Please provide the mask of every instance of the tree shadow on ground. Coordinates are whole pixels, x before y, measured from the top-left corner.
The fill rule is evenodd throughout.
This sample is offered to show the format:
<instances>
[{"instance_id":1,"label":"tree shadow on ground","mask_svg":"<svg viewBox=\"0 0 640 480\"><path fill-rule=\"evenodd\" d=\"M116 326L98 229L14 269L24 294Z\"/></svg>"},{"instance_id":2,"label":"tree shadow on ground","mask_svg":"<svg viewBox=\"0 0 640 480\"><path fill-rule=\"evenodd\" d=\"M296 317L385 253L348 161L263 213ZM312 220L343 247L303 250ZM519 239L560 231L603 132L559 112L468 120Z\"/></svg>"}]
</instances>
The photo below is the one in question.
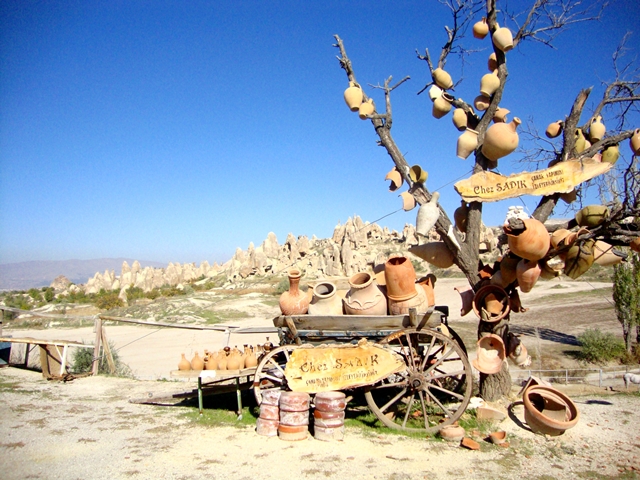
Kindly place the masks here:
<instances>
[{"instance_id":1,"label":"tree shadow on ground","mask_svg":"<svg viewBox=\"0 0 640 480\"><path fill-rule=\"evenodd\" d=\"M534 338L539 336L542 340L546 340L567 345L580 346L576 336L570 335L547 328L538 328L525 326L511 325L509 331L515 334L529 336Z\"/></svg>"}]
</instances>

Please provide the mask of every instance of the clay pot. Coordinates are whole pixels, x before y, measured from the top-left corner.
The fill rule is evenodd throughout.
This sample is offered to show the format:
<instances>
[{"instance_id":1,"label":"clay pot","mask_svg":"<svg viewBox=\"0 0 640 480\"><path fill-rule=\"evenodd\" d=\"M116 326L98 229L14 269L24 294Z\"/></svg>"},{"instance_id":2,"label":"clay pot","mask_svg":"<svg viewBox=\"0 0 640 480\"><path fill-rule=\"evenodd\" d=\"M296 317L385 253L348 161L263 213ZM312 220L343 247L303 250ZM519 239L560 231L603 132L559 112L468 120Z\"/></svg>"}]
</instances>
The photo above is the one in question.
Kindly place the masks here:
<instances>
[{"instance_id":1,"label":"clay pot","mask_svg":"<svg viewBox=\"0 0 640 480\"><path fill-rule=\"evenodd\" d=\"M599 240L595 242L594 249L594 263L595 263L601 266L610 266L618 264L622 262L623 258L622 256L617 255L613 249L613 246L605 242Z\"/></svg>"},{"instance_id":2,"label":"clay pot","mask_svg":"<svg viewBox=\"0 0 640 480\"><path fill-rule=\"evenodd\" d=\"M182 371L186 371L191 370L191 363L186 358L184 353L181 353L181 358L178 365L178 370Z\"/></svg>"},{"instance_id":3,"label":"clay pot","mask_svg":"<svg viewBox=\"0 0 640 480\"><path fill-rule=\"evenodd\" d=\"M470 286L466 285L467 286L455 287L453 288L460 294L462 303L461 311L460 312L461 316L464 316L470 312L473 308L472 306L475 293Z\"/></svg>"},{"instance_id":4,"label":"clay pot","mask_svg":"<svg viewBox=\"0 0 640 480\"><path fill-rule=\"evenodd\" d=\"M563 247L565 239L572 233L566 229L558 229L551 234L550 239L550 243L553 248L556 249L559 247Z\"/></svg>"},{"instance_id":5,"label":"clay pot","mask_svg":"<svg viewBox=\"0 0 640 480\"><path fill-rule=\"evenodd\" d=\"M634 238L629 244L630 249L636 252L640 252L640 238Z\"/></svg>"},{"instance_id":6,"label":"clay pot","mask_svg":"<svg viewBox=\"0 0 640 480\"><path fill-rule=\"evenodd\" d=\"M407 191L408 192L404 192L399 195L401 197L404 211L409 211L416 207L416 203L415 198L412 194Z\"/></svg>"},{"instance_id":7,"label":"clay pot","mask_svg":"<svg viewBox=\"0 0 640 480\"><path fill-rule=\"evenodd\" d=\"M519 344L509 356L509 357L517 366L522 367L530 365L531 361L531 358L526 348L523 344Z\"/></svg>"},{"instance_id":8,"label":"clay pot","mask_svg":"<svg viewBox=\"0 0 640 480\"><path fill-rule=\"evenodd\" d=\"M343 392L333 391L329 391L325 392L318 392L314 399L315 410L322 412L341 412L345 410L346 406L346 396Z\"/></svg>"},{"instance_id":9,"label":"clay pot","mask_svg":"<svg viewBox=\"0 0 640 480\"><path fill-rule=\"evenodd\" d=\"M308 393L300 392L296 392L284 391L280 394L279 401L279 406L280 410L295 412L308 411L310 404L310 397Z\"/></svg>"},{"instance_id":10,"label":"clay pot","mask_svg":"<svg viewBox=\"0 0 640 480\"><path fill-rule=\"evenodd\" d=\"M503 52L507 52L513 48L513 37L511 31L505 27L498 28L493 34L492 38L494 45Z\"/></svg>"},{"instance_id":11,"label":"clay pot","mask_svg":"<svg viewBox=\"0 0 640 480\"><path fill-rule=\"evenodd\" d=\"M313 413L314 427L332 428L336 428L340 427L344 425L345 413L344 411L326 412L315 409Z\"/></svg>"},{"instance_id":12,"label":"clay pot","mask_svg":"<svg viewBox=\"0 0 640 480\"><path fill-rule=\"evenodd\" d=\"M409 247L408 251L418 257L439 268L448 268L453 265L454 259L453 253L449 249L444 242L430 242L420 245L416 245Z\"/></svg>"},{"instance_id":13,"label":"clay pot","mask_svg":"<svg viewBox=\"0 0 640 480\"><path fill-rule=\"evenodd\" d=\"M592 228L597 226L609 219L609 209L603 205L589 205L577 212L575 216L576 221L580 226Z\"/></svg>"},{"instance_id":14,"label":"clay pot","mask_svg":"<svg viewBox=\"0 0 640 480\"><path fill-rule=\"evenodd\" d=\"M633 134L631 138L630 137L629 145L633 155L639 155L640 153L640 127L639 129L635 129Z\"/></svg>"},{"instance_id":15,"label":"clay pot","mask_svg":"<svg viewBox=\"0 0 640 480\"><path fill-rule=\"evenodd\" d=\"M487 110L490 104L490 98L481 94L474 99L474 104L475 108L479 111L482 111Z\"/></svg>"},{"instance_id":16,"label":"clay pot","mask_svg":"<svg viewBox=\"0 0 640 480\"><path fill-rule=\"evenodd\" d=\"M258 362L257 357L255 352L252 348L251 350L245 358L245 368L251 368L256 367Z\"/></svg>"},{"instance_id":17,"label":"clay pot","mask_svg":"<svg viewBox=\"0 0 640 480\"><path fill-rule=\"evenodd\" d=\"M279 304L281 312L285 315L299 315L307 313L310 301L309 295L299 290L299 283L302 275L300 271L296 269L293 269L288 272L288 277L290 285L289 290L280 295Z\"/></svg>"},{"instance_id":18,"label":"clay pot","mask_svg":"<svg viewBox=\"0 0 640 480\"><path fill-rule=\"evenodd\" d=\"M193 370L203 370L204 368L204 361L199 355L197 351L196 351L190 363L192 371Z\"/></svg>"},{"instance_id":19,"label":"clay pot","mask_svg":"<svg viewBox=\"0 0 640 480\"><path fill-rule=\"evenodd\" d=\"M372 99L368 99L368 100L360 104L358 111L359 111L359 118L363 120L366 120L369 116L374 114L375 110Z\"/></svg>"},{"instance_id":20,"label":"clay pot","mask_svg":"<svg viewBox=\"0 0 640 480\"><path fill-rule=\"evenodd\" d=\"M575 134L575 152L580 153L586 149L586 139L581 129L576 129Z\"/></svg>"},{"instance_id":21,"label":"clay pot","mask_svg":"<svg viewBox=\"0 0 640 480\"><path fill-rule=\"evenodd\" d=\"M451 111L452 107L451 101L455 100L451 96L444 92L442 95L434 100L432 108L432 115L437 119L441 118Z\"/></svg>"},{"instance_id":22,"label":"clay pot","mask_svg":"<svg viewBox=\"0 0 640 480\"><path fill-rule=\"evenodd\" d=\"M438 86L434 84L430 88L428 92L430 100L433 102L437 98L441 96L443 92L443 90Z\"/></svg>"},{"instance_id":23,"label":"clay pot","mask_svg":"<svg viewBox=\"0 0 640 480\"><path fill-rule=\"evenodd\" d=\"M487 334L479 339L477 342L477 358L472 361L474 367L479 371L486 374L493 374L497 373L501 370L502 364L506 357L505 345L501 337L494 334Z\"/></svg>"},{"instance_id":24,"label":"clay pot","mask_svg":"<svg viewBox=\"0 0 640 480\"><path fill-rule=\"evenodd\" d=\"M336 285L328 281L323 281L314 286L312 299L309 305L308 312L309 315L342 315L343 311L342 301L340 297L336 294L337 290Z\"/></svg>"},{"instance_id":25,"label":"clay pot","mask_svg":"<svg viewBox=\"0 0 640 480\"><path fill-rule=\"evenodd\" d=\"M280 408L276 405L269 405L264 403L260 405L259 413L259 417L268 420L274 420L279 422L280 414Z\"/></svg>"},{"instance_id":26,"label":"clay pot","mask_svg":"<svg viewBox=\"0 0 640 480\"><path fill-rule=\"evenodd\" d=\"M387 311L387 304L385 296L378 287L377 283L372 275L365 272L354 274L349 280L350 289L347 293L343 301L344 305L344 311L350 315L386 315ZM387 284L387 290L390 285Z\"/></svg>"},{"instance_id":27,"label":"clay pot","mask_svg":"<svg viewBox=\"0 0 640 480\"><path fill-rule=\"evenodd\" d=\"M500 263L500 271L502 278L503 284L508 285L512 283L516 280L517 276L517 266L520 258L514 256L510 254L504 256Z\"/></svg>"},{"instance_id":28,"label":"clay pot","mask_svg":"<svg viewBox=\"0 0 640 480\"><path fill-rule=\"evenodd\" d=\"M415 309L417 313L424 313L428 310L429 304L425 289L420 286L414 290L416 290L416 295L408 299L399 301L389 298L389 315L405 315L409 314L409 310L413 308Z\"/></svg>"},{"instance_id":29,"label":"clay pot","mask_svg":"<svg viewBox=\"0 0 640 480\"><path fill-rule=\"evenodd\" d=\"M453 82L451 76L445 71L441 68L437 68L433 71L432 76L435 82L438 86L444 90L449 89L453 87Z\"/></svg>"},{"instance_id":30,"label":"clay pot","mask_svg":"<svg viewBox=\"0 0 640 480\"><path fill-rule=\"evenodd\" d=\"M482 20L477 22L473 25L473 36L478 39L484 39L489 32L489 25L488 25L485 17L482 17Z\"/></svg>"},{"instance_id":31,"label":"clay pot","mask_svg":"<svg viewBox=\"0 0 640 480\"><path fill-rule=\"evenodd\" d=\"M489 437L491 442L492 443L496 445L500 445L505 443L507 434L506 431L498 431L490 433Z\"/></svg>"},{"instance_id":32,"label":"clay pot","mask_svg":"<svg viewBox=\"0 0 640 480\"><path fill-rule=\"evenodd\" d=\"M452 121L454 125L459 131L463 131L467 128L468 120L467 113L461 108L455 108L452 117Z\"/></svg>"},{"instance_id":33,"label":"clay pot","mask_svg":"<svg viewBox=\"0 0 640 480\"><path fill-rule=\"evenodd\" d=\"M541 278L546 280L550 280L558 277L561 272L560 270L557 270L550 266L546 260L543 259L538 262L538 264L541 270Z\"/></svg>"},{"instance_id":34,"label":"clay pot","mask_svg":"<svg viewBox=\"0 0 640 480\"><path fill-rule=\"evenodd\" d=\"M440 428L438 432L441 438L446 441L458 443L463 439L466 433L463 427L457 425L450 425Z\"/></svg>"},{"instance_id":35,"label":"clay pot","mask_svg":"<svg viewBox=\"0 0 640 480\"><path fill-rule=\"evenodd\" d=\"M317 424L314 428L314 439L322 441L343 441L344 437L345 430L344 425L339 427L322 427Z\"/></svg>"},{"instance_id":36,"label":"clay pot","mask_svg":"<svg viewBox=\"0 0 640 480\"><path fill-rule=\"evenodd\" d=\"M435 281L431 279L436 277L432 275L428 275L425 279L419 281L418 284L422 287L425 292L427 300L427 306L435 306L435 296L434 285Z\"/></svg>"},{"instance_id":37,"label":"clay pot","mask_svg":"<svg viewBox=\"0 0 640 480\"><path fill-rule=\"evenodd\" d=\"M363 101L363 92L361 88L353 82L349 82L349 86L344 92L344 98L346 103L351 111L355 112L359 110L359 108Z\"/></svg>"},{"instance_id":38,"label":"clay pot","mask_svg":"<svg viewBox=\"0 0 640 480\"><path fill-rule=\"evenodd\" d=\"M277 436L278 432L279 421L275 420L264 419L259 417L256 421L256 433L262 436L274 437Z\"/></svg>"},{"instance_id":39,"label":"clay pot","mask_svg":"<svg viewBox=\"0 0 640 480\"><path fill-rule=\"evenodd\" d=\"M227 357L227 370L239 370L243 368L243 362L239 351L235 350Z\"/></svg>"},{"instance_id":40,"label":"clay pot","mask_svg":"<svg viewBox=\"0 0 640 480\"><path fill-rule=\"evenodd\" d=\"M472 304L473 309L475 313L481 320L494 323L499 321L506 317L510 311L509 295L501 286L489 284L482 287L475 293Z\"/></svg>"},{"instance_id":41,"label":"clay pot","mask_svg":"<svg viewBox=\"0 0 640 480\"><path fill-rule=\"evenodd\" d=\"M493 73L488 73L482 76L480 84L480 93L487 97L491 97L500 86L500 80L498 76L497 71Z\"/></svg>"},{"instance_id":42,"label":"clay pot","mask_svg":"<svg viewBox=\"0 0 640 480\"><path fill-rule=\"evenodd\" d=\"M617 161L620 155L619 151L619 147L616 143L616 145L612 145L605 148L602 152L602 162L606 163L615 164Z\"/></svg>"},{"instance_id":43,"label":"clay pot","mask_svg":"<svg viewBox=\"0 0 640 480\"><path fill-rule=\"evenodd\" d=\"M516 273L516 277L521 291L525 293L531 291L541 274L541 269L539 266L537 261L531 261L523 259L518 262Z\"/></svg>"},{"instance_id":44,"label":"clay pot","mask_svg":"<svg viewBox=\"0 0 640 480\"><path fill-rule=\"evenodd\" d=\"M523 399L525 414L525 420L533 432L553 436L558 436L576 425L580 417L577 407L573 401L563 393L553 388L539 385L534 385L527 388L523 395Z\"/></svg>"},{"instance_id":45,"label":"clay pot","mask_svg":"<svg viewBox=\"0 0 640 480\"><path fill-rule=\"evenodd\" d=\"M415 286L416 274L413 265L407 257L399 256L390 258L385 264L385 282L387 290L387 296L390 300L399 301L407 300L417 295L418 291Z\"/></svg>"},{"instance_id":46,"label":"clay pot","mask_svg":"<svg viewBox=\"0 0 640 480\"><path fill-rule=\"evenodd\" d=\"M467 128L464 133L461 134L457 140L456 155L460 158L464 160L468 158L471 153L474 152L477 147L478 143L478 132L474 130Z\"/></svg>"},{"instance_id":47,"label":"clay pot","mask_svg":"<svg viewBox=\"0 0 640 480\"><path fill-rule=\"evenodd\" d=\"M217 357L211 354L206 357L204 366L206 370L218 370L218 366Z\"/></svg>"},{"instance_id":48,"label":"clay pot","mask_svg":"<svg viewBox=\"0 0 640 480\"><path fill-rule=\"evenodd\" d=\"M508 238L509 250L519 257L529 260L536 261L544 257L548 252L550 245L550 237L543 223L538 220L533 218L523 220L526 230L519 232L513 230L508 226L502 227Z\"/></svg>"},{"instance_id":49,"label":"clay pot","mask_svg":"<svg viewBox=\"0 0 640 480\"><path fill-rule=\"evenodd\" d=\"M392 170L387 173L385 180L390 180L389 191L393 192L402 186L403 180L401 173L400 173L395 166Z\"/></svg>"},{"instance_id":50,"label":"clay pot","mask_svg":"<svg viewBox=\"0 0 640 480\"><path fill-rule=\"evenodd\" d=\"M410 168L409 172L409 176L414 183L425 183L428 177L428 172L420 167L419 165L415 165Z\"/></svg>"},{"instance_id":51,"label":"clay pot","mask_svg":"<svg viewBox=\"0 0 640 480\"><path fill-rule=\"evenodd\" d=\"M601 140L606 132L606 128L602 121L602 116L598 116L593 119L590 125L589 130L589 137L591 142L595 143Z\"/></svg>"},{"instance_id":52,"label":"clay pot","mask_svg":"<svg viewBox=\"0 0 640 480\"><path fill-rule=\"evenodd\" d=\"M296 426L292 426L279 424L278 429L278 436L281 440L290 441L299 441L306 440L308 436L308 428L306 425Z\"/></svg>"},{"instance_id":53,"label":"clay pot","mask_svg":"<svg viewBox=\"0 0 640 480\"><path fill-rule=\"evenodd\" d=\"M594 251L595 241L592 239L588 239L581 244L583 245L573 245L566 254L564 274L575 280L587 271L591 267L594 262Z\"/></svg>"},{"instance_id":54,"label":"clay pot","mask_svg":"<svg viewBox=\"0 0 640 480\"><path fill-rule=\"evenodd\" d=\"M466 233L467 227L468 210L469 210L468 204L463 200L461 202L461 206L457 208L454 212L454 222L457 229L462 233Z\"/></svg>"},{"instance_id":55,"label":"clay pot","mask_svg":"<svg viewBox=\"0 0 640 480\"><path fill-rule=\"evenodd\" d=\"M280 397L284 390L276 389L268 389L261 392L262 394L262 400L261 405L265 404L275 406L279 406Z\"/></svg>"},{"instance_id":56,"label":"clay pot","mask_svg":"<svg viewBox=\"0 0 640 480\"><path fill-rule=\"evenodd\" d=\"M493 119L492 119L494 123L505 123L507 120L507 116L510 112L507 108L498 107L494 115Z\"/></svg>"},{"instance_id":57,"label":"clay pot","mask_svg":"<svg viewBox=\"0 0 640 480\"><path fill-rule=\"evenodd\" d=\"M561 119L557 121L549 124L545 132L545 135L549 138L555 138L559 136L562 132L564 127L564 123Z\"/></svg>"},{"instance_id":58,"label":"clay pot","mask_svg":"<svg viewBox=\"0 0 640 480\"><path fill-rule=\"evenodd\" d=\"M434 192L428 202L420 205L416 219L416 234L427 237L430 230L434 227L438 220L440 215L440 210L437 202L440 196L439 192Z\"/></svg>"},{"instance_id":59,"label":"clay pot","mask_svg":"<svg viewBox=\"0 0 640 480\"><path fill-rule=\"evenodd\" d=\"M287 411L279 408L279 419L280 425L297 426L307 426L309 423L309 409L302 411Z\"/></svg>"},{"instance_id":60,"label":"clay pot","mask_svg":"<svg viewBox=\"0 0 640 480\"><path fill-rule=\"evenodd\" d=\"M488 58L488 61L487 66L489 71L492 72L498 69L497 57L495 52L492 52Z\"/></svg>"},{"instance_id":61,"label":"clay pot","mask_svg":"<svg viewBox=\"0 0 640 480\"><path fill-rule=\"evenodd\" d=\"M516 130L522 121L516 116L511 123L495 123L488 128L486 132L484 142L482 146L482 152L486 158L495 161L513 152L517 147L519 142L519 138Z\"/></svg>"}]
</instances>

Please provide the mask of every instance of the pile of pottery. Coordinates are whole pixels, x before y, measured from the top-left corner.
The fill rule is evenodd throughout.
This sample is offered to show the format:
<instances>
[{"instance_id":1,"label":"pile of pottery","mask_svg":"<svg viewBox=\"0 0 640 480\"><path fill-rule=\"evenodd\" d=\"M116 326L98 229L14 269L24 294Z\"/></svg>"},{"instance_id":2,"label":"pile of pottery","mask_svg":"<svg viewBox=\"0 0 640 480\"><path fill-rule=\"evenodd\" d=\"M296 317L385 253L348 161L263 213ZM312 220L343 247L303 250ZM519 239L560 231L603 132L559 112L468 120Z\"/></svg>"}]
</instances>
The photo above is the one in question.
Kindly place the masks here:
<instances>
[{"instance_id":1,"label":"pile of pottery","mask_svg":"<svg viewBox=\"0 0 640 480\"><path fill-rule=\"evenodd\" d=\"M302 392L295 392L283 391L280 396L279 403L279 424L277 429L279 438L283 440L292 441L306 440L308 434L310 399L309 394Z\"/></svg>"},{"instance_id":2,"label":"pile of pottery","mask_svg":"<svg viewBox=\"0 0 640 480\"><path fill-rule=\"evenodd\" d=\"M203 358L196 350L193 358L188 360L183 352L181 358L178 365L178 369L182 371L197 370L216 370L220 371L237 370L256 367L260 359L273 346L268 342L263 345L244 345L244 350L239 350L237 346L233 348L229 347L225 347L215 352L210 352L205 349Z\"/></svg>"},{"instance_id":3,"label":"pile of pottery","mask_svg":"<svg viewBox=\"0 0 640 480\"><path fill-rule=\"evenodd\" d=\"M290 270L288 274L290 289L281 295L279 302L281 312L285 315L365 315L369 316L396 315L406 315L412 307L419 313L425 313L429 307L435 305L434 288L435 279L432 275L418 281L413 265L407 257L397 256L389 258L383 269L375 275L371 272L359 272L349 278L349 289L343 298L339 295L335 284L329 281L322 281L317 284L307 294L299 289L301 274L300 270Z\"/></svg>"},{"instance_id":4,"label":"pile of pottery","mask_svg":"<svg viewBox=\"0 0 640 480\"><path fill-rule=\"evenodd\" d=\"M259 435L266 436L276 436L278 433L278 429L280 417L279 401L283 390L277 389L267 389L262 392L262 400L260 404L260 411L259 416L256 422L256 431Z\"/></svg>"},{"instance_id":5,"label":"pile of pottery","mask_svg":"<svg viewBox=\"0 0 640 480\"><path fill-rule=\"evenodd\" d=\"M314 438L318 440L327 441L340 441L344 439L344 425L346 402L345 394L343 392L331 391L326 392L320 392L315 395L313 416L314 422Z\"/></svg>"}]
</instances>

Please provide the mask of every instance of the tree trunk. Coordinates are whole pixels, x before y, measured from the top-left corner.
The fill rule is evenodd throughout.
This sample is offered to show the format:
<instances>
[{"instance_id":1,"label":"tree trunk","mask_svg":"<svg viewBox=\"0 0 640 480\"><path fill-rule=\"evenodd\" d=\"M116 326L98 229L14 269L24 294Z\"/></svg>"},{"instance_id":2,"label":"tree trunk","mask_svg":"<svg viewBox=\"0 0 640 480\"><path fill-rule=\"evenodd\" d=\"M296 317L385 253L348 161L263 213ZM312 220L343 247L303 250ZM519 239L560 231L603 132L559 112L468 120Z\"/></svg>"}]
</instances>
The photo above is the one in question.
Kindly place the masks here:
<instances>
[{"instance_id":1,"label":"tree trunk","mask_svg":"<svg viewBox=\"0 0 640 480\"><path fill-rule=\"evenodd\" d=\"M499 373L490 375L481 373L480 376L480 385L479 383L480 396L486 401L496 401L509 395L511 389L512 381L508 366L508 362L505 360L502 365L502 369Z\"/></svg>"}]
</instances>

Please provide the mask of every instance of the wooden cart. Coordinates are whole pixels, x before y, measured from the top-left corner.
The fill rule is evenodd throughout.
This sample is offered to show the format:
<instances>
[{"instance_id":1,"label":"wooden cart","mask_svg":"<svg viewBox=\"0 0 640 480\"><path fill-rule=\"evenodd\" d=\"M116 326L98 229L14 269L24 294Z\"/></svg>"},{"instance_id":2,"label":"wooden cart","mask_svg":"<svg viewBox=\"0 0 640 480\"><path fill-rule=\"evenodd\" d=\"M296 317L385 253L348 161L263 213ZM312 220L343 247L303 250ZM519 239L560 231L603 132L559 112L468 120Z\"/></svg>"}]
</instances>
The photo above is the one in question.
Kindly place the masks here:
<instances>
[{"instance_id":1,"label":"wooden cart","mask_svg":"<svg viewBox=\"0 0 640 480\"><path fill-rule=\"evenodd\" d=\"M348 390L362 388L369 408L384 425L396 429L432 432L459 419L466 409L472 394L472 371L463 342L447 323L448 307L433 307L423 316L411 311L409 315L389 316L312 316L308 315L275 317L274 324L278 331L281 346L268 352L257 365L253 385L256 398L259 404L266 388L314 392L329 390ZM381 369L379 359L389 357L388 363Z\"/></svg>"}]
</instances>

